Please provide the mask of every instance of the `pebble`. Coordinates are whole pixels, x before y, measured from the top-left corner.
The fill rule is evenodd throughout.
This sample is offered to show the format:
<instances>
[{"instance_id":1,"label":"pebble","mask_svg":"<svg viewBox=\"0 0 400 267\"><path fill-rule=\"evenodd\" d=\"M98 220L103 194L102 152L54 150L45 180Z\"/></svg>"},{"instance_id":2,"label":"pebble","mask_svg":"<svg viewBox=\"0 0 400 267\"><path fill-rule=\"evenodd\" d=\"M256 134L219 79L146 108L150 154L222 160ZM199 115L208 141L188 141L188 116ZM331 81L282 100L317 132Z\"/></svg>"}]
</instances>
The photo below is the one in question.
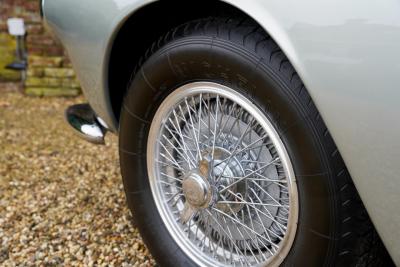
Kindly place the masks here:
<instances>
[{"instance_id":1,"label":"pebble","mask_svg":"<svg viewBox=\"0 0 400 267\"><path fill-rule=\"evenodd\" d=\"M0 243L0 266L151 266L155 265L137 230L131 223L132 217L126 205L121 178L119 170L117 137L111 134L106 137L106 146L97 146L86 142L73 135L63 119L63 114L66 107L75 103L87 102L83 97L71 98L47 98L27 97L20 93L14 84L0 84Z\"/></svg>"}]
</instances>

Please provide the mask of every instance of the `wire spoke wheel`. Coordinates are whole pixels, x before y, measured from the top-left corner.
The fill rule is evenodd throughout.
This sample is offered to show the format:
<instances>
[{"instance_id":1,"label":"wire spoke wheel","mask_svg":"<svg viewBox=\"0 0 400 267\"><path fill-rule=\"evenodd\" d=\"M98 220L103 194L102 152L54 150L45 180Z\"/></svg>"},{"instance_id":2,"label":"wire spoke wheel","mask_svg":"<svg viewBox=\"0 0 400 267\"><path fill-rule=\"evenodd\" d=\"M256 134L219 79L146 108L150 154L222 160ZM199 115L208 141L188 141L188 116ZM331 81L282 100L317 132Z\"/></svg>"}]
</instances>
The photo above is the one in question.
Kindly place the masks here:
<instances>
[{"instance_id":1,"label":"wire spoke wheel","mask_svg":"<svg viewBox=\"0 0 400 267\"><path fill-rule=\"evenodd\" d=\"M365 209L339 151L305 85L278 44L251 18L234 14L192 20L172 29L151 45L137 67L122 104L119 128L120 165L128 204L135 218L136 224L145 242L158 264L165 266L325 266L394 266Z\"/></svg>"},{"instance_id":2,"label":"wire spoke wheel","mask_svg":"<svg viewBox=\"0 0 400 267\"><path fill-rule=\"evenodd\" d=\"M296 230L298 211L297 189L293 171L287 152L272 124L263 113L243 95L232 89L216 83L204 82L197 82L185 85L172 92L163 102L156 113L151 125L147 149L147 160L150 183L153 196L162 219L178 245L200 265L232 265L245 266L263 263L279 264L287 254L292 244Z\"/></svg>"}]
</instances>

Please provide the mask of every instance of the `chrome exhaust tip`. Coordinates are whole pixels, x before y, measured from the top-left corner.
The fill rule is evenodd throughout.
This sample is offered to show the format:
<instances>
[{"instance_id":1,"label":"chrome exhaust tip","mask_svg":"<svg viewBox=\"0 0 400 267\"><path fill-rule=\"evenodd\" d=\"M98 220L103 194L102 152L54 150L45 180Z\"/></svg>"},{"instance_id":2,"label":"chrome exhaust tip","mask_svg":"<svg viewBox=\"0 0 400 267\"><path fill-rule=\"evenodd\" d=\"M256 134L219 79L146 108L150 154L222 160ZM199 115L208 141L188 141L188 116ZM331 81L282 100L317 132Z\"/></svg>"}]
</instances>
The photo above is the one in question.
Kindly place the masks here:
<instances>
[{"instance_id":1,"label":"chrome exhaust tip","mask_svg":"<svg viewBox=\"0 0 400 267\"><path fill-rule=\"evenodd\" d=\"M67 108L65 112L65 118L69 125L72 127L75 134L87 141L96 144L105 144L105 136L107 129L103 127L96 117L95 113L89 104L79 104L73 105Z\"/></svg>"}]
</instances>

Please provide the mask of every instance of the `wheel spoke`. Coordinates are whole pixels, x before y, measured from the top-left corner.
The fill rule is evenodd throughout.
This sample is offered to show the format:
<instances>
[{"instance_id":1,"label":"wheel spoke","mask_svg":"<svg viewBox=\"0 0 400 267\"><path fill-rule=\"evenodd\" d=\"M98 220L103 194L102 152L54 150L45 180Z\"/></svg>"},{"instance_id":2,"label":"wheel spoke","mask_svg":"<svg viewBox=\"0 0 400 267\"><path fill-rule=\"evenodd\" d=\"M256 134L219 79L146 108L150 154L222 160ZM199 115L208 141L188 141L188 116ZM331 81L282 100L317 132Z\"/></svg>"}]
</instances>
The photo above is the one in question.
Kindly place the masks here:
<instances>
[{"instance_id":1,"label":"wheel spoke","mask_svg":"<svg viewBox=\"0 0 400 267\"><path fill-rule=\"evenodd\" d=\"M194 125L192 116L191 112L191 108L190 108L186 97L185 100L186 108L187 108L190 120L190 125L192 129L193 136L195 140L198 156L199 160L202 160L202 157L199 144L198 136L196 134L195 127Z\"/></svg>"},{"instance_id":2,"label":"wheel spoke","mask_svg":"<svg viewBox=\"0 0 400 267\"><path fill-rule=\"evenodd\" d=\"M241 178L226 186L222 188L219 192L221 193L225 191L229 188L246 179L252 175L258 172L259 171L264 169L268 167L276 161L280 159L278 158L271 161L271 162L262 166L255 170L253 170L249 173Z\"/></svg>"},{"instance_id":3,"label":"wheel spoke","mask_svg":"<svg viewBox=\"0 0 400 267\"><path fill-rule=\"evenodd\" d=\"M238 266L263 265L274 257L280 262L285 256L294 239L297 216L297 189L289 157L282 142L273 125L264 114L254 103L232 89L213 83L199 83L205 87L192 83L177 89L168 96L157 111L152 123L147 143L147 159L150 186L159 214L176 241L179 247L183 248L202 265L229 265Z\"/></svg>"}]
</instances>

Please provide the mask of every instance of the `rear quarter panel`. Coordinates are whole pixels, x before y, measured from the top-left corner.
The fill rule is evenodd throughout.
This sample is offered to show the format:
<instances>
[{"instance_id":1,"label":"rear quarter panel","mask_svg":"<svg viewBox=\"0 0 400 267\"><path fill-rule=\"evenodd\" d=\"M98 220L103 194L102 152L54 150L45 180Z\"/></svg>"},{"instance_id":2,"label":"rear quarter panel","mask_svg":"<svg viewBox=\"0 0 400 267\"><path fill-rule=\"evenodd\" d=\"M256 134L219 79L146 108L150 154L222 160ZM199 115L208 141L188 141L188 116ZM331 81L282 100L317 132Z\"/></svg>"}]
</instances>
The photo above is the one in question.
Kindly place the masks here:
<instances>
[{"instance_id":1,"label":"rear quarter panel","mask_svg":"<svg viewBox=\"0 0 400 267\"><path fill-rule=\"evenodd\" d=\"M400 264L400 239L398 238L400 222L400 141L400 89L400 2L395 0L366 1L362 0L305 0L301 1L295 0L225 0L248 14L260 23L282 48L301 77L328 127L342 155L365 205L379 233L396 263ZM114 36L125 19L138 8L152 2L144 0L45 0L45 15L51 27L66 47L83 86L84 92L96 112L114 129L118 126L111 110L108 93L113 88L107 88L108 58Z\"/></svg>"}]
</instances>

